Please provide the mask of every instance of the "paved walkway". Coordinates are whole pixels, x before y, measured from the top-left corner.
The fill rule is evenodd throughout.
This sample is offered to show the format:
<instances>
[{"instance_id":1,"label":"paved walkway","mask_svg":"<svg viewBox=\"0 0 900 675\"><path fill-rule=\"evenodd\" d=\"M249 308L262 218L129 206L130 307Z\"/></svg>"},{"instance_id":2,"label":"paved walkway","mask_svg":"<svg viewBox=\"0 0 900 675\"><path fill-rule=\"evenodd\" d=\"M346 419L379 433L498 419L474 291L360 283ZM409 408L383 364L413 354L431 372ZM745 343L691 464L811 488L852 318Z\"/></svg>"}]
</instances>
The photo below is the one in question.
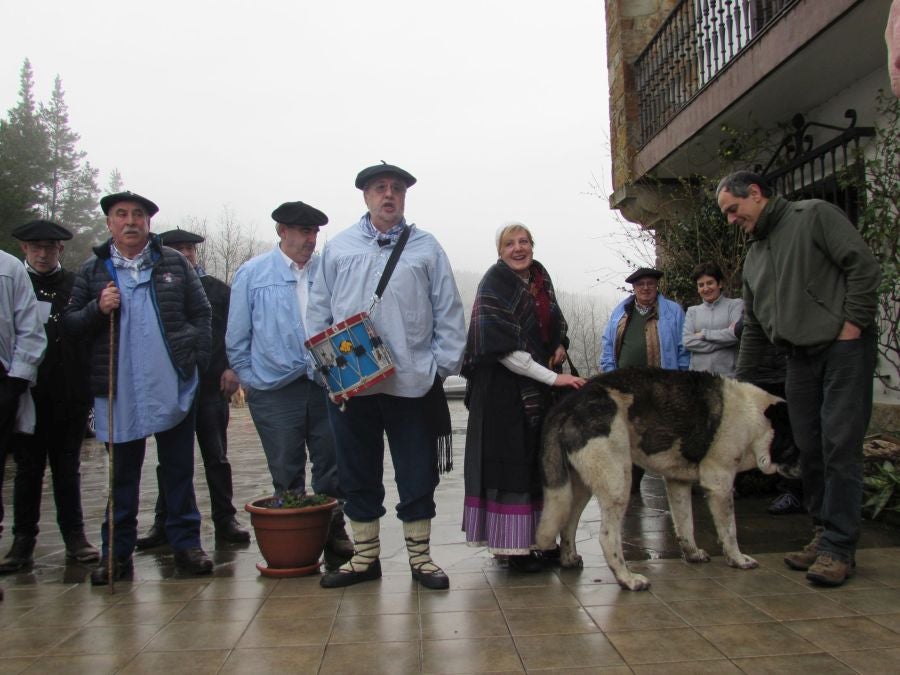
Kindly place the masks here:
<instances>
[{"instance_id":1,"label":"paved walkway","mask_svg":"<svg viewBox=\"0 0 900 675\"><path fill-rule=\"evenodd\" d=\"M492 672L641 673L900 672L900 531L866 523L857 575L842 589L816 589L781 564L781 553L803 544L809 533L805 516L768 517L763 499L742 499L737 502L739 541L762 565L755 571L729 569L719 555L709 564L687 565L678 556L660 480L645 478L642 494L633 499L626 530L627 558L654 582L650 591L635 593L620 590L603 562L597 538L601 518L594 504L585 512L580 533L586 568L519 575L498 567L484 550L466 547L460 529L465 409L452 403L458 469L441 483L433 538L435 559L451 574L450 591L424 591L411 582L399 522L391 515L382 521L384 579L346 589L321 590L317 578L270 580L258 576L256 544L215 546L211 522L203 521L203 543L217 563L212 577L179 577L168 549L136 554L136 581L117 584L115 595L86 581L90 568L65 564L63 544L55 525L52 499L45 501L34 570L0 579L7 597L0 605L0 674L21 672L60 673L385 673ZM237 505L271 490L264 459L247 410L235 409L229 434ZM89 535L96 543L106 497L106 461L102 446L88 441L83 456L83 497ZM151 523L155 495L154 452L150 447L142 485L141 532ZM697 498L698 544L718 553L708 512ZM200 471L196 480L198 501L206 519L210 500ZM2 492L11 523L11 463ZM389 512L397 499L387 461ZM4 553L11 540L8 529L0 544Z\"/></svg>"}]
</instances>

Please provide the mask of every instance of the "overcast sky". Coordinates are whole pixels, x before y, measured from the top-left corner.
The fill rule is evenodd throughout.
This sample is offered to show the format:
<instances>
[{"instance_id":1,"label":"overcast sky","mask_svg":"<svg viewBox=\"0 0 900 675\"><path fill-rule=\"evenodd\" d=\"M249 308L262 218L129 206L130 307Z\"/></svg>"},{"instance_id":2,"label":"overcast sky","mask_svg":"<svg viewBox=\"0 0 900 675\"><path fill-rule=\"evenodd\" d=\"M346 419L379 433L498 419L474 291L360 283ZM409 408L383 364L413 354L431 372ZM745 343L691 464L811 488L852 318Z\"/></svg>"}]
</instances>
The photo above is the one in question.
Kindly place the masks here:
<instances>
[{"instance_id":1,"label":"overcast sky","mask_svg":"<svg viewBox=\"0 0 900 675\"><path fill-rule=\"evenodd\" d=\"M622 228L605 202L610 180L608 96L603 3L596 0L567 0L561 4L535 0L460 0L450 3L404 0L382 3L347 0L333 2L159 1L146 3L47 0L4 4L0 60L0 111L16 105L20 64L29 57L36 75L36 99L48 101L54 75L62 76L72 126L106 188L110 170L119 168L126 187L154 200L162 207L152 227L158 231L181 224L187 216L205 217L212 224L226 204L264 240L274 237L270 212L281 202L300 199L324 211L331 218L319 242L354 223L365 210L361 193L352 186L357 171L382 159L407 169L420 180L407 194L406 217L439 238L456 269L482 273L496 258L493 233L504 220L526 222L537 241L536 257L545 264L559 289L614 297L625 266L610 249L610 238Z\"/></svg>"}]
</instances>

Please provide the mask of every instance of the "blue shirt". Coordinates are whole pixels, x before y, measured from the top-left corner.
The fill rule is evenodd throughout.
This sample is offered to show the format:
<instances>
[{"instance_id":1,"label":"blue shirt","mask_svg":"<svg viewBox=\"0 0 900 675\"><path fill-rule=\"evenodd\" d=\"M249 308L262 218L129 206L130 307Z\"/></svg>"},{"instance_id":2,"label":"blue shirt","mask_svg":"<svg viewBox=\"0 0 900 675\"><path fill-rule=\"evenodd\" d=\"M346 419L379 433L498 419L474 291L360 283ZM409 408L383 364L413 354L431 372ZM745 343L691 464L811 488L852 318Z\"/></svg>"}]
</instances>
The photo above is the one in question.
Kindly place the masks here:
<instances>
[{"instance_id":1,"label":"blue shirt","mask_svg":"<svg viewBox=\"0 0 900 675\"><path fill-rule=\"evenodd\" d=\"M151 267L144 267L138 270L124 269L116 266L118 287L121 295L116 390L114 401L114 443L122 443L142 438L173 428L185 418L191 407L199 379L196 367L190 378L181 380L170 357L152 296ZM109 441L108 418L108 397L97 397L94 404L96 436L99 441Z\"/></svg>"},{"instance_id":2,"label":"blue shirt","mask_svg":"<svg viewBox=\"0 0 900 675\"><path fill-rule=\"evenodd\" d=\"M423 396L432 387L436 375L442 378L459 372L466 340L465 321L463 307L448 258L436 239L413 224L410 228L410 235L380 302L369 312L374 326L391 353L396 370L394 375L366 390L361 395L382 393L411 398ZM321 254L321 262L310 291L308 314L308 327L311 334L316 334L336 322L370 309L378 282L395 243L381 247L365 227L369 217L367 213L361 221L329 240Z\"/></svg>"},{"instance_id":3,"label":"blue shirt","mask_svg":"<svg viewBox=\"0 0 900 675\"><path fill-rule=\"evenodd\" d=\"M303 376L312 377L313 366L304 342L313 332L307 333L300 310L297 292L297 281L280 249L276 247L271 251L256 257L242 265L233 279L226 340L228 361L243 385L262 390L278 389ZM306 264L308 281L313 279L320 259L314 255Z\"/></svg>"},{"instance_id":4,"label":"blue shirt","mask_svg":"<svg viewBox=\"0 0 900 675\"><path fill-rule=\"evenodd\" d=\"M658 305L657 331L659 338L661 368L675 370L688 370L690 363L690 355L684 347L682 340L685 315L679 304L666 298L661 293L657 295ZM625 306L634 296L629 296L615 307L610 317L601 339L601 353L600 366L601 372L609 372L618 368L615 351L616 336L618 324L625 312Z\"/></svg>"}]
</instances>

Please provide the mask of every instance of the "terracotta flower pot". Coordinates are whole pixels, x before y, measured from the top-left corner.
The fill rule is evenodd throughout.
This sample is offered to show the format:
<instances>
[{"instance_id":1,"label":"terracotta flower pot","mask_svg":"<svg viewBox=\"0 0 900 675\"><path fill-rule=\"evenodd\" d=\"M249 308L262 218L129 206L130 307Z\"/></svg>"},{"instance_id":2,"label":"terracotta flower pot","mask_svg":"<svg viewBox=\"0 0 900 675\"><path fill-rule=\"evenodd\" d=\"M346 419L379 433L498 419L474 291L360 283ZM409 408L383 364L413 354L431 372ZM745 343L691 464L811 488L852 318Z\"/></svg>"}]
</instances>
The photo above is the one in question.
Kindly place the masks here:
<instances>
[{"instance_id":1,"label":"terracotta flower pot","mask_svg":"<svg viewBox=\"0 0 900 675\"><path fill-rule=\"evenodd\" d=\"M258 546L265 560L255 565L262 575L270 577L289 577L313 574L318 572L320 564L319 560L324 548L336 500L332 498L324 504L297 508L273 508L262 505L270 498L262 497L245 504L245 509L250 515Z\"/></svg>"}]
</instances>

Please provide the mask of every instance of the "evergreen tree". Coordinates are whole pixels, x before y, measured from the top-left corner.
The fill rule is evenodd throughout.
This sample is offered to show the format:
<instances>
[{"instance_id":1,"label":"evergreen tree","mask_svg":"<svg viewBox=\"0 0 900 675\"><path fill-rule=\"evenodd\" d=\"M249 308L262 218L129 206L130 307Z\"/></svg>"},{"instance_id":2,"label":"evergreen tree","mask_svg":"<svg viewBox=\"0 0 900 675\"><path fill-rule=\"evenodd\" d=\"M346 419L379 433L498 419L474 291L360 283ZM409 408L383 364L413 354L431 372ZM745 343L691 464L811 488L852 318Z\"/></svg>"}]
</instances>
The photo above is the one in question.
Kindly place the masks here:
<instances>
[{"instance_id":1,"label":"evergreen tree","mask_svg":"<svg viewBox=\"0 0 900 675\"><path fill-rule=\"evenodd\" d=\"M27 58L23 63L20 74L19 103L8 111L6 120L0 119L0 246L5 250L18 253L17 243L10 236L11 229L40 215L41 189L48 177L48 159L49 140L37 110L34 98L34 87L33 72L30 62Z\"/></svg>"},{"instance_id":2,"label":"evergreen tree","mask_svg":"<svg viewBox=\"0 0 900 675\"><path fill-rule=\"evenodd\" d=\"M114 194L123 191L124 187L123 179L121 173L118 168L114 168L109 175L107 187L107 194Z\"/></svg>"}]
</instances>

